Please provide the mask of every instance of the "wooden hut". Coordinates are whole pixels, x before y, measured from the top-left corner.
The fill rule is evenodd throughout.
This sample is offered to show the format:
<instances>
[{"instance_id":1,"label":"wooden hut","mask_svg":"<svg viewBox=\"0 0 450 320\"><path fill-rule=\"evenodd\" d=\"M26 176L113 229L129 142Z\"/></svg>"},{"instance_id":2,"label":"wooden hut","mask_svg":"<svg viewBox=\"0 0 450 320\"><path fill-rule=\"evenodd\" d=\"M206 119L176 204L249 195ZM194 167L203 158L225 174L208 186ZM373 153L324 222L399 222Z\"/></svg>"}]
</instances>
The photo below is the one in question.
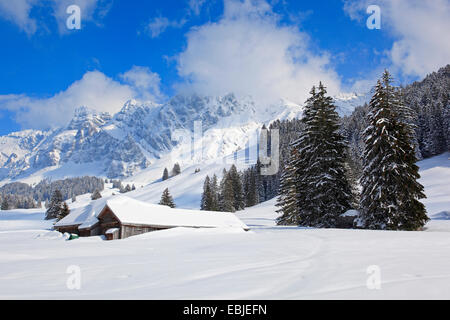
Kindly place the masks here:
<instances>
[{"instance_id":1,"label":"wooden hut","mask_svg":"<svg viewBox=\"0 0 450 320\"><path fill-rule=\"evenodd\" d=\"M229 228L241 228L245 230L250 230L243 222L232 213L213 212L179 209L173 209L169 207L147 203L123 196L117 196L105 201L96 203L94 202L84 209L80 209L70 214L55 225L55 229L61 232L69 232L78 234L83 237L87 236L104 235L109 240L126 238L144 233L177 227L198 228L216 228L220 227Z\"/></svg>"}]
</instances>

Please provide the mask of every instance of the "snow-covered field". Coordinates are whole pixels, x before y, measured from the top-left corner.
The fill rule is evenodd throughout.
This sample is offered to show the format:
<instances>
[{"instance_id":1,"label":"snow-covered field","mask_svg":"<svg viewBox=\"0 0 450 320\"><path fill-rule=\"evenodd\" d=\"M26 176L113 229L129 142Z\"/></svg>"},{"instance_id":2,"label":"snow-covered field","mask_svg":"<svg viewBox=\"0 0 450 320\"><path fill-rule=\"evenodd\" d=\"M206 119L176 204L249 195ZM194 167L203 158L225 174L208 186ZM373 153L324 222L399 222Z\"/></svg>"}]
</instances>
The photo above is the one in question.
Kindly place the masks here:
<instances>
[{"instance_id":1,"label":"snow-covered field","mask_svg":"<svg viewBox=\"0 0 450 320\"><path fill-rule=\"evenodd\" d=\"M0 299L249 299L450 299L450 168L449 153L420 162L422 179L428 198L424 201L431 219L423 232L397 232L360 230L308 229L275 226L275 202L271 201L238 213L239 217L250 227L251 231L219 229L188 229L178 228L150 233L122 240L104 241L99 237L83 238L67 241L57 232L50 230L52 223L43 220L43 212L39 210L0 211ZM129 194L137 199L152 201L157 197L155 189L158 182ZM71 290L67 286L68 279L73 279L73 274L67 273L69 266L77 266L81 272L81 288ZM188 180L204 181L187 173L165 184L180 185ZM379 270L380 289L368 289L367 279L376 279L378 274L367 274L371 270ZM186 205L190 208L198 199L198 191L186 195ZM80 196L73 205L79 206L88 201L88 196ZM182 191L180 186L176 198L183 199Z\"/></svg>"}]
</instances>

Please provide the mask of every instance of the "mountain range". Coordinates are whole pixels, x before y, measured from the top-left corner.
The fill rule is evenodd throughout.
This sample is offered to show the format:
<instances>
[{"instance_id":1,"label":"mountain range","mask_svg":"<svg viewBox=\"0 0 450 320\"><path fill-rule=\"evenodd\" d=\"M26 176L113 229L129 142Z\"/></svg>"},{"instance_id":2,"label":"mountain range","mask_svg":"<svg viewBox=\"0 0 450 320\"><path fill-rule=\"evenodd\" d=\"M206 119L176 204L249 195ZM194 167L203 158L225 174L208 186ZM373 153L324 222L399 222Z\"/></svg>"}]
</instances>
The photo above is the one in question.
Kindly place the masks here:
<instances>
[{"instance_id":1,"label":"mountain range","mask_svg":"<svg viewBox=\"0 0 450 320\"><path fill-rule=\"evenodd\" d=\"M251 136L257 136L262 126L277 120L300 118L303 112L303 106L280 98L277 103L262 104L249 97L238 97L233 94L215 97L193 94L189 95L177 95L161 104L128 100L117 114L100 113L86 107L78 107L71 121L65 126L46 130L25 130L0 137L0 185L14 181L35 183L44 178L54 179L75 176L92 175L111 178L124 178L131 177L148 168L168 167L178 161L183 167L214 159L221 159L247 147ZM411 106L417 116L416 120L418 145L425 157L445 152L450 142L449 106L450 64L419 82L406 86L403 90L406 103ZM356 127L364 122L359 116L365 114L358 109L372 98L370 93L362 94L337 94L334 98L338 113L342 116L350 116ZM363 131L362 127L356 128L355 132Z\"/></svg>"},{"instance_id":2,"label":"mountain range","mask_svg":"<svg viewBox=\"0 0 450 320\"><path fill-rule=\"evenodd\" d=\"M190 143L185 139L181 141L174 141L173 133L177 130L185 137L194 136L194 123L201 120L203 138L202 149L203 159L212 159L225 156L245 147L249 136L265 125L276 119L289 119L301 116L303 106L280 99L279 103L265 106L260 105L249 97L239 98L232 94L216 97L194 95L177 95L162 104L132 100L128 101L119 112L113 115L97 112L86 107L79 107L70 122L66 126L45 131L39 130L27 130L16 132L0 137L0 181L6 182L25 179L33 175L51 177L63 172L68 175L94 174L111 178L119 178L128 177L146 168L166 154L171 152L176 160L183 162L193 160L185 154L191 152ZM366 95L351 94L336 96L336 103L341 114L348 114L357 106L368 100Z\"/></svg>"}]
</instances>

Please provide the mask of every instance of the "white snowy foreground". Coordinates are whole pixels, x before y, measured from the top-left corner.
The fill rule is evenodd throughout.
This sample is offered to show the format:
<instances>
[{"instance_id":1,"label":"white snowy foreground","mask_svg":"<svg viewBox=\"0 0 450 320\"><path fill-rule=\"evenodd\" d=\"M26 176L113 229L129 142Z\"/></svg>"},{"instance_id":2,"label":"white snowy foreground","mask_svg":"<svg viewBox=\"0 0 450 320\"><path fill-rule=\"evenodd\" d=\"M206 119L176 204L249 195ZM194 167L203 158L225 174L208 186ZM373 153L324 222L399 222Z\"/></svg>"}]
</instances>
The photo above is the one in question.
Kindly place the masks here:
<instances>
[{"instance_id":1,"label":"white snowy foreground","mask_svg":"<svg viewBox=\"0 0 450 320\"><path fill-rule=\"evenodd\" d=\"M0 299L450 299L450 168L449 153L420 162L422 179L428 198L425 202L431 220L423 232L399 232L385 231L308 229L275 226L275 201L270 201L237 214L252 230L247 232L239 229L192 229L178 228L150 233L122 240L105 241L98 237L84 238L68 241L64 240L61 234L50 230L52 222L44 221L42 210L26 210L0 211ZM66 283L74 277L72 272L79 267L81 277L81 289L69 289ZM378 269L381 282L380 289L369 289L366 282L376 283Z\"/></svg>"}]
</instances>

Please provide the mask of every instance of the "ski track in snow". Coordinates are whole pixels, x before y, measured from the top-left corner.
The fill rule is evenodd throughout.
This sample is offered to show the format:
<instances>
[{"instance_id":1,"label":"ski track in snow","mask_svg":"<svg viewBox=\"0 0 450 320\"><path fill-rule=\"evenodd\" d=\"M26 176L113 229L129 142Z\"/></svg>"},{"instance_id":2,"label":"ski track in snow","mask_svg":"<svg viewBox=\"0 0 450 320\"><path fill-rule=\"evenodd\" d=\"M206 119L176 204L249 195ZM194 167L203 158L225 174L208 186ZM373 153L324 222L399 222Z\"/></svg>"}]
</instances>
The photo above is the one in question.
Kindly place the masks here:
<instances>
[{"instance_id":1,"label":"ski track in snow","mask_svg":"<svg viewBox=\"0 0 450 320\"><path fill-rule=\"evenodd\" d=\"M307 299L450 299L450 191L448 185L450 178L449 153L419 163L427 197L424 201L431 219L423 232L409 232L321 229L275 226L275 201L272 200L236 214L252 229L248 232L213 229L195 229L179 228L151 233L116 241L105 241L100 237L81 238L73 241L65 241L61 234L51 230L52 222L43 220L43 210L24 210L0 211L0 299ZM134 197L153 202L158 190L170 184L181 184L184 179L202 181L204 175L218 169L210 166L196 176L188 173L170 181L154 183L129 194ZM69 276L66 271L71 264L81 267L82 286L80 290L69 290L65 284ZM369 290L365 284L369 276L366 271L370 265L379 265L381 272L381 290ZM189 190L186 201L187 207L193 206L197 191ZM79 197L74 207L89 203L89 195ZM183 201L181 189L177 189L179 200ZM112 190L105 190L105 194L111 194Z\"/></svg>"}]
</instances>

